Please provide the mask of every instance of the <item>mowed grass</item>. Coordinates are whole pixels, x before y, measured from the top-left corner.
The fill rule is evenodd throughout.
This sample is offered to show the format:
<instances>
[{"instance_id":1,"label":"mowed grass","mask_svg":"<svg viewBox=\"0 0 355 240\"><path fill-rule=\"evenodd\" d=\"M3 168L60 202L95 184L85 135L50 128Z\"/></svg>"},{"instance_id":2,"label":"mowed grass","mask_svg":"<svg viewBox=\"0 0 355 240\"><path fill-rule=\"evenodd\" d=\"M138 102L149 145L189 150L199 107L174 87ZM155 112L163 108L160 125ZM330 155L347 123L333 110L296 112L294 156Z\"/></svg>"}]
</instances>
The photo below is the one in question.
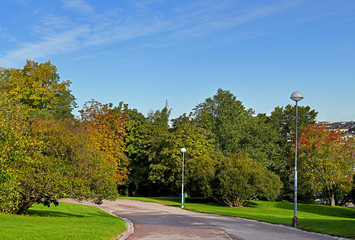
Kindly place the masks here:
<instances>
[{"instance_id":1,"label":"mowed grass","mask_svg":"<svg viewBox=\"0 0 355 240\"><path fill-rule=\"evenodd\" d=\"M1 228L0 235L0 239L13 240L11 239L32 240L64 239L87 240L107 240L114 239L126 229L125 222L121 219L111 215L98 208L79 204L63 203L61 202L58 207L52 206L50 208L37 204L30 209L28 215L0 214L0 224Z\"/></svg>"},{"instance_id":2,"label":"mowed grass","mask_svg":"<svg viewBox=\"0 0 355 240\"><path fill-rule=\"evenodd\" d=\"M212 203L208 203L205 199L201 199L187 198L183 208L191 211L209 213L227 216L246 218L266 222L291 226L294 212L293 203L279 202L253 201L249 201L248 207L240 208L232 208ZM309 231L355 239L355 208L337 207L333 207L321 205L309 204L298 204L298 210L299 226L298 228ZM158 197L156 198L126 198L144 201L149 201L177 207L181 205L178 198Z\"/></svg>"}]
</instances>

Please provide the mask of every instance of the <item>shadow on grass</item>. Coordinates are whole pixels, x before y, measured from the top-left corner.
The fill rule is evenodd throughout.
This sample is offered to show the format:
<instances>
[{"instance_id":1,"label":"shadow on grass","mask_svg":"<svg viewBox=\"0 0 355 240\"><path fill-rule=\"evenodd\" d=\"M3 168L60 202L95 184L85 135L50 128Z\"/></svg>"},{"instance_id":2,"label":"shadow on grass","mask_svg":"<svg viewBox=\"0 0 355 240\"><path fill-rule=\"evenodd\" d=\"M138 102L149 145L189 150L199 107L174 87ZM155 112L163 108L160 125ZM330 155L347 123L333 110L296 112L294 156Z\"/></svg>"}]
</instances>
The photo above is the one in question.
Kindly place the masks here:
<instances>
[{"instance_id":1,"label":"shadow on grass","mask_svg":"<svg viewBox=\"0 0 355 240\"><path fill-rule=\"evenodd\" d=\"M304 218L306 219L300 219L300 224L299 226L300 228L308 231L324 233L331 235L344 237L352 239L355 239L355 230L354 226L355 222L354 220L338 220L314 219L310 219Z\"/></svg>"},{"instance_id":2,"label":"shadow on grass","mask_svg":"<svg viewBox=\"0 0 355 240\"><path fill-rule=\"evenodd\" d=\"M81 218L85 217L85 215L75 214L62 212L50 210L43 210L29 209L28 212L29 215L45 217L72 217Z\"/></svg>"},{"instance_id":3,"label":"shadow on grass","mask_svg":"<svg viewBox=\"0 0 355 240\"><path fill-rule=\"evenodd\" d=\"M29 209L28 212L29 215L44 217L63 217L82 218L98 217L103 218L115 218L115 216L110 215L103 211L102 213L100 212L91 213L91 212L80 214L75 214L66 212L62 212L48 209L49 210L45 210Z\"/></svg>"},{"instance_id":4,"label":"shadow on grass","mask_svg":"<svg viewBox=\"0 0 355 240\"><path fill-rule=\"evenodd\" d=\"M319 215L328 216L338 217L347 218L355 218L355 209L343 207L332 207L323 205L309 204L298 204L298 210L304 212L311 213ZM287 203L279 202L274 204L274 206L278 208L290 210L293 210L294 207L292 203Z\"/></svg>"}]
</instances>

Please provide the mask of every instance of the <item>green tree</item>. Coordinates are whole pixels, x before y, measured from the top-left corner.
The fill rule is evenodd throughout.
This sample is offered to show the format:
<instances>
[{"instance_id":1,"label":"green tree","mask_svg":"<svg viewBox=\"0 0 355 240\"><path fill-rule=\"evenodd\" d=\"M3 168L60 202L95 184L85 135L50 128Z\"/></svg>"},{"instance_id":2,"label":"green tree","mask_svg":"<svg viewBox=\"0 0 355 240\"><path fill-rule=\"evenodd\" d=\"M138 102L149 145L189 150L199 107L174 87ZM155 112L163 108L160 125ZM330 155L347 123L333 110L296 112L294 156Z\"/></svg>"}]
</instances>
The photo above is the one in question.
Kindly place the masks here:
<instances>
[{"instance_id":1,"label":"green tree","mask_svg":"<svg viewBox=\"0 0 355 240\"><path fill-rule=\"evenodd\" d=\"M278 133L276 144L280 150L280 154L278 158L279 159L275 159L274 165L271 169L279 175L284 185L281 198L284 200L293 200L294 195L293 192L294 191L293 186L292 179L289 174L293 168L293 161L290 161L295 158L293 153L294 149L294 145L295 139L294 135L295 131L295 125L296 109L295 105L290 105L290 104L285 107L275 107L269 118L271 123L273 127ZM318 113L313 109L308 106L298 106L298 123L299 129L309 124L315 123L316 119ZM310 201L310 195L305 193L303 194L299 194L299 199L303 201Z\"/></svg>"},{"instance_id":2,"label":"green tree","mask_svg":"<svg viewBox=\"0 0 355 240\"><path fill-rule=\"evenodd\" d=\"M172 194L176 194L177 190L181 185L181 181L182 159L180 149L183 147L188 148L186 155L186 167L197 157L212 155L214 150L212 141L207 139L206 130L195 125L190 117L183 115L176 119L172 119L172 126L169 125L170 110L167 105L161 110L151 112L147 118L136 110L130 110L130 117L126 140L127 144L127 155L130 159L131 163L131 173L129 177L130 187L130 191L135 194L152 195L163 194L167 195ZM188 172L185 177L188 179Z\"/></svg>"},{"instance_id":3,"label":"green tree","mask_svg":"<svg viewBox=\"0 0 355 240\"><path fill-rule=\"evenodd\" d=\"M47 119L53 118L58 119L73 118L72 111L76 106L75 99L74 97L69 89L70 81L60 82L60 78L56 67L49 62L39 63L28 60L26 64L22 69L0 69L0 94L2 98L9 99L27 105L30 109L31 115Z\"/></svg>"},{"instance_id":4,"label":"green tree","mask_svg":"<svg viewBox=\"0 0 355 240\"><path fill-rule=\"evenodd\" d=\"M215 155L213 141L208 139L206 130L194 124L193 118L184 114L176 119L172 119L172 126L169 130L169 135L167 147L164 150L166 161L162 162L169 170L168 175L174 174L171 182L175 184L175 187L180 188L181 184L182 168L182 154L180 150L184 147L188 150L185 154L185 173L186 189L189 194L196 196L202 196L206 194L198 190L197 185L201 186L203 183L196 180L205 180L209 178L212 167L214 164ZM194 175L194 171L201 170L198 177ZM201 164L196 161L202 160ZM206 191L209 189L205 189L202 191Z\"/></svg>"},{"instance_id":5,"label":"green tree","mask_svg":"<svg viewBox=\"0 0 355 240\"><path fill-rule=\"evenodd\" d=\"M336 202L336 194L345 196L353 189L353 176L355 173L355 143L354 139L348 139L342 138L341 133L327 130L323 126L309 125L302 129L299 141L299 152L298 163L301 189L306 190L312 190L314 194L323 192L331 206L334 206L340 202Z\"/></svg>"},{"instance_id":6,"label":"green tree","mask_svg":"<svg viewBox=\"0 0 355 240\"><path fill-rule=\"evenodd\" d=\"M150 170L149 169L149 147L153 137L151 134L151 122L143 114L139 112L135 109L129 109L128 112L129 118L126 126L127 137L126 135L125 141L127 145L125 153L129 159L130 163L130 173L128 177L129 189L130 194L136 195L151 196L154 191L153 183L149 179Z\"/></svg>"},{"instance_id":7,"label":"green tree","mask_svg":"<svg viewBox=\"0 0 355 240\"><path fill-rule=\"evenodd\" d=\"M272 170L278 169L280 161L279 161L283 154L283 148L278 144L282 141L278 129L273 126L269 118L264 114L259 114L255 117L253 117L245 127L244 130L246 133L240 144L240 150L239 152L247 154L251 158L261 163L269 169Z\"/></svg>"},{"instance_id":8,"label":"green tree","mask_svg":"<svg viewBox=\"0 0 355 240\"><path fill-rule=\"evenodd\" d=\"M254 117L252 109L246 109L243 105L241 101L237 100L235 96L228 91L218 89L217 94L212 98L208 98L194 109L194 121L196 125L205 129L210 139L212 139L215 145L217 150L222 152L226 156L236 153L243 153L272 169L278 165L277 161L283 153L279 144L281 140L279 133L270 120L265 114L259 114Z\"/></svg>"},{"instance_id":9,"label":"green tree","mask_svg":"<svg viewBox=\"0 0 355 240\"><path fill-rule=\"evenodd\" d=\"M216 94L212 98L208 98L202 103L197 105L194 109L193 115L195 118L196 124L204 128L209 132L209 136L213 139L217 149L223 152L226 156L232 153L239 152L241 144L247 133L246 134L245 128L252 119L253 111L244 107L241 101L237 100L233 94L226 90L218 89Z\"/></svg>"},{"instance_id":10,"label":"green tree","mask_svg":"<svg viewBox=\"0 0 355 240\"><path fill-rule=\"evenodd\" d=\"M257 197L272 200L276 199L280 192L282 185L282 183L276 174L267 170L261 163L257 162L242 154L236 154L224 159L224 160L219 163L216 169L215 177L212 183L213 197L231 207L240 207L244 206L246 201Z\"/></svg>"},{"instance_id":11,"label":"green tree","mask_svg":"<svg viewBox=\"0 0 355 240\"><path fill-rule=\"evenodd\" d=\"M158 110L149 114L148 119L150 122L150 126L148 134L149 138L147 145L148 149L149 173L149 180L153 183L156 189L156 193L161 194L168 194L176 189L174 181L178 171L177 166L171 166L176 162L169 159L171 154L168 149L170 144L169 137L170 139L169 126L169 119L171 111L166 104L166 106L162 110Z\"/></svg>"},{"instance_id":12,"label":"green tree","mask_svg":"<svg viewBox=\"0 0 355 240\"><path fill-rule=\"evenodd\" d=\"M296 106L288 104L286 107L275 107L274 111L271 114L270 119L274 127L280 130L280 133L283 139L282 143L287 143L291 138L292 140L292 135L295 131ZM298 127L301 128L306 125L315 123L318 112L308 106L298 106Z\"/></svg>"},{"instance_id":13,"label":"green tree","mask_svg":"<svg viewBox=\"0 0 355 240\"><path fill-rule=\"evenodd\" d=\"M211 197L213 193L211 182L213 181L215 175L216 167L218 161L212 158L207 155L203 155L193 158L187 158L186 161L185 170L186 182L185 187L188 194L193 197Z\"/></svg>"}]
</instances>

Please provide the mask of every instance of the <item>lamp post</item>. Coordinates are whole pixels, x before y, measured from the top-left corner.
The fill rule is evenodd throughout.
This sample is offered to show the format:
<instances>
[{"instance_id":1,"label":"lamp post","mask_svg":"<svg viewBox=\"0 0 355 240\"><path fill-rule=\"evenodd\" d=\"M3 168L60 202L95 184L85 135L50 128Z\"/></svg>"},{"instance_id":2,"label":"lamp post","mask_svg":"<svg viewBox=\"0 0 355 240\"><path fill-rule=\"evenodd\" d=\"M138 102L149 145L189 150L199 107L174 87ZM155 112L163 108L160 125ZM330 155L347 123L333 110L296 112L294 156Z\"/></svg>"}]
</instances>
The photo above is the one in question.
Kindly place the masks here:
<instances>
[{"instance_id":1,"label":"lamp post","mask_svg":"<svg viewBox=\"0 0 355 240\"><path fill-rule=\"evenodd\" d=\"M297 137L298 129L298 101L302 100L304 97L302 93L298 91L292 93L290 98L294 101L296 102L296 119L295 124L296 128L295 145L295 164L294 171L295 169L294 178L294 216L292 221L292 225L293 227L297 227L298 226L297 207L297 149L298 135Z\"/></svg>"},{"instance_id":2,"label":"lamp post","mask_svg":"<svg viewBox=\"0 0 355 240\"><path fill-rule=\"evenodd\" d=\"M185 201L184 190L184 153L186 152L186 148L181 148L182 158L183 159L182 166L182 183L181 198L181 208L185 207L183 205Z\"/></svg>"}]
</instances>

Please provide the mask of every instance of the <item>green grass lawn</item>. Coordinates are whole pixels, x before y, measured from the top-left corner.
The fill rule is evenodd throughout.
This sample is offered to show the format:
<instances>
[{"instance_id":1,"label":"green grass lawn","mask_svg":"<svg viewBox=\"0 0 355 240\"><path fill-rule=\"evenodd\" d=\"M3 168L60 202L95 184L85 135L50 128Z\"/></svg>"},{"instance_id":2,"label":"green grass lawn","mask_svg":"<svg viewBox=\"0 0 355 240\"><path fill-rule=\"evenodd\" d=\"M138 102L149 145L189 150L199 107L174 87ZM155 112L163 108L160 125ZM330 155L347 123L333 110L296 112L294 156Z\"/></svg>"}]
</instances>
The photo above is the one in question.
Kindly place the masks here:
<instances>
[{"instance_id":1,"label":"green grass lawn","mask_svg":"<svg viewBox=\"0 0 355 240\"><path fill-rule=\"evenodd\" d=\"M257 201L250 201L248 207L242 208L232 208L211 203L206 202L206 200L202 199L187 198L184 205L185 209L197 212L209 213L227 216L239 217L272 223L281 224L291 226L294 212L293 207L293 203ZM355 239L355 209L342 207L333 207L321 205L309 204L298 204L298 208L299 228L304 230ZM171 198L164 197L160 198L127 198L138 200L155 202L173 206L180 206L178 198Z\"/></svg>"},{"instance_id":2,"label":"green grass lawn","mask_svg":"<svg viewBox=\"0 0 355 240\"><path fill-rule=\"evenodd\" d=\"M0 235L0 239L13 240L11 239L32 240L64 239L87 240L99 240L97 239L108 240L113 239L125 230L125 222L121 219L111 215L95 207L88 206L77 204L63 203L61 202L58 207L52 206L50 208L37 204L30 209L28 215L0 214L0 224L1 228Z\"/></svg>"}]
</instances>

